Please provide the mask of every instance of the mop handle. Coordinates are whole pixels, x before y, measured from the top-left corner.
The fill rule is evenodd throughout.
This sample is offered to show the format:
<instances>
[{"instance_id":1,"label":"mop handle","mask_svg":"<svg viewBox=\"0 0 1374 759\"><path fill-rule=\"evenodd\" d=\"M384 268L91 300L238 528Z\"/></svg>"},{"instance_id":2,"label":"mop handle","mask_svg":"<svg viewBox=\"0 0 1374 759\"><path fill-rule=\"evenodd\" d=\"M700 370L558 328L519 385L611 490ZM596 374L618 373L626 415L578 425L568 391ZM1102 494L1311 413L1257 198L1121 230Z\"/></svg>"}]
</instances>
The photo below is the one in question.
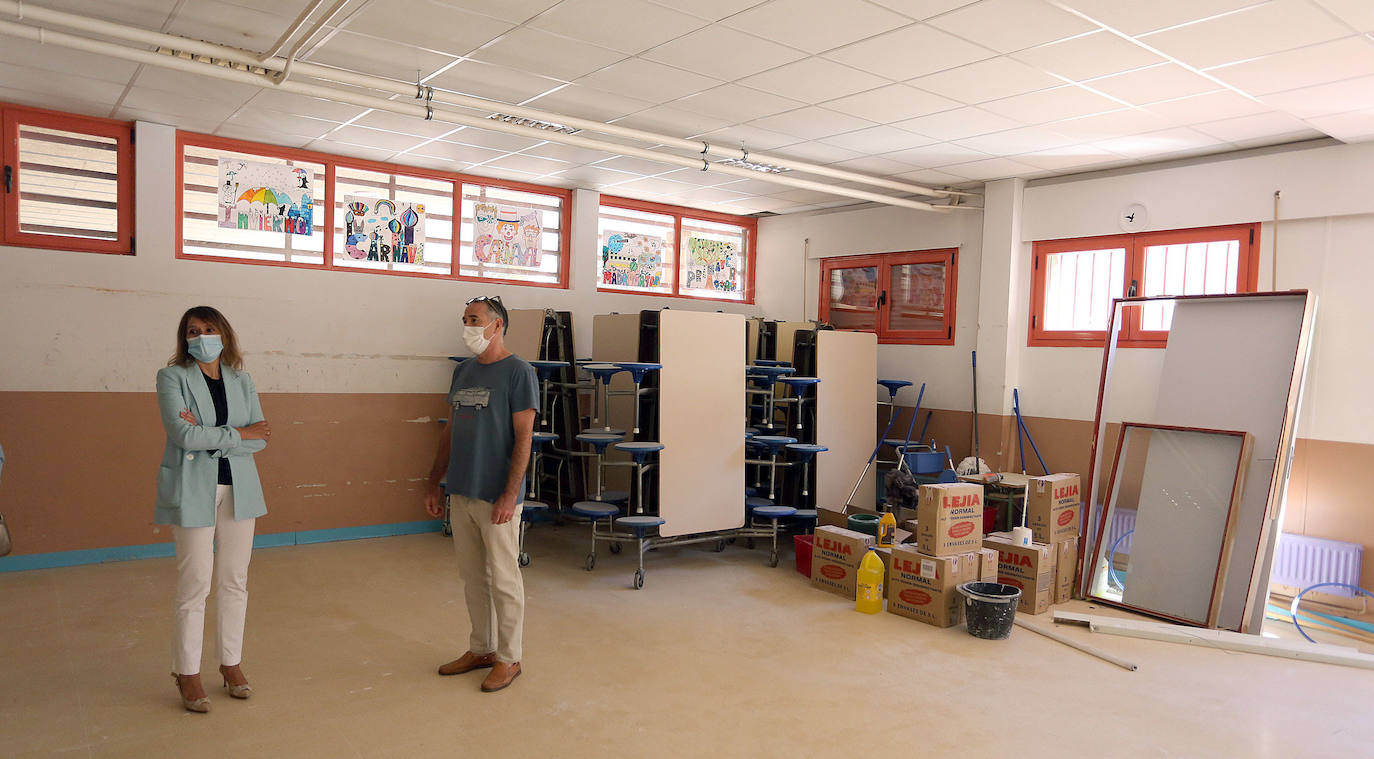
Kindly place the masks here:
<instances>
[{"instance_id":1,"label":"mop handle","mask_svg":"<svg viewBox=\"0 0 1374 759\"><path fill-rule=\"evenodd\" d=\"M1025 475L1026 469L1024 450L1024 446L1022 440L1022 434L1023 428L1019 406L1019 390L1014 388L1013 393L1013 406L1015 415L1017 420L1018 429L1018 451L1020 459L1021 473Z\"/></svg>"}]
</instances>

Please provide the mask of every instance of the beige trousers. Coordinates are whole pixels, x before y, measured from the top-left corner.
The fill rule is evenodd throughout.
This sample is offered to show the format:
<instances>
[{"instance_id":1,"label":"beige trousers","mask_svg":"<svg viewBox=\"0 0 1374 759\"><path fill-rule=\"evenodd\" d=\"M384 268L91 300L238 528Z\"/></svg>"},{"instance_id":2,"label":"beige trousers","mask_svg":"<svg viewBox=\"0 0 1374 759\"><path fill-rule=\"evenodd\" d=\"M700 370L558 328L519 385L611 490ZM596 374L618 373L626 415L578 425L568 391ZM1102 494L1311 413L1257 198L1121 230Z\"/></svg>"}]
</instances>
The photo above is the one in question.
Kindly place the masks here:
<instances>
[{"instance_id":1,"label":"beige trousers","mask_svg":"<svg viewBox=\"0 0 1374 759\"><path fill-rule=\"evenodd\" d=\"M519 534L522 508L518 506L511 521L501 525L492 524L492 502L450 494L449 501L452 533L471 626L469 649L476 654L496 653L497 659L505 664L521 661L524 609L523 577L518 564Z\"/></svg>"},{"instance_id":2,"label":"beige trousers","mask_svg":"<svg viewBox=\"0 0 1374 759\"><path fill-rule=\"evenodd\" d=\"M232 486L216 485L216 524L211 527L192 528L172 526L176 555L177 581L174 617L173 671L178 674L195 674L201 671L202 642L206 600L211 588L212 572L216 590L217 608L217 645L220 665L231 666L241 663L248 594L246 585L255 527L255 519L234 521L234 500Z\"/></svg>"}]
</instances>

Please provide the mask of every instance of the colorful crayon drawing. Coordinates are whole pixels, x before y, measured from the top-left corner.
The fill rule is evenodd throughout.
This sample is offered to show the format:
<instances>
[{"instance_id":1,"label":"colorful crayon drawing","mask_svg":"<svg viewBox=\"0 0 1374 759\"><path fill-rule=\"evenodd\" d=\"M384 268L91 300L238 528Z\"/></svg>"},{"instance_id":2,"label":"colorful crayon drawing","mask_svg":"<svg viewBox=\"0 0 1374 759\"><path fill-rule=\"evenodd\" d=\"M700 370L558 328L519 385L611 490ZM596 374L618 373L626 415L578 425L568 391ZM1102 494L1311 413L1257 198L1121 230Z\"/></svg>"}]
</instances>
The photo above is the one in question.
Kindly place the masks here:
<instances>
[{"instance_id":1,"label":"colorful crayon drawing","mask_svg":"<svg viewBox=\"0 0 1374 759\"><path fill-rule=\"evenodd\" d=\"M741 288L740 257L733 242L691 236L688 240L689 260L683 275L683 288L729 293L739 292Z\"/></svg>"},{"instance_id":2,"label":"colorful crayon drawing","mask_svg":"<svg viewBox=\"0 0 1374 759\"><path fill-rule=\"evenodd\" d=\"M527 207L480 202L474 208L474 257L479 262L538 269L542 261L542 231L538 210Z\"/></svg>"},{"instance_id":3,"label":"colorful crayon drawing","mask_svg":"<svg viewBox=\"0 0 1374 759\"><path fill-rule=\"evenodd\" d=\"M344 197L344 253L351 259L395 263L424 264L425 204L349 195Z\"/></svg>"},{"instance_id":4,"label":"colorful crayon drawing","mask_svg":"<svg viewBox=\"0 0 1374 759\"><path fill-rule=\"evenodd\" d=\"M218 162L218 226L222 228L278 232L308 236L313 234L313 205L312 172L306 168L221 157Z\"/></svg>"},{"instance_id":5,"label":"colorful crayon drawing","mask_svg":"<svg viewBox=\"0 0 1374 759\"><path fill-rule=\"evenodd\" d=\"M602 284L646 288L663 287L662 252L665 241L659 237L641 234L616 232L607 230L602 250Z\"/></svg>"}]
</instances>

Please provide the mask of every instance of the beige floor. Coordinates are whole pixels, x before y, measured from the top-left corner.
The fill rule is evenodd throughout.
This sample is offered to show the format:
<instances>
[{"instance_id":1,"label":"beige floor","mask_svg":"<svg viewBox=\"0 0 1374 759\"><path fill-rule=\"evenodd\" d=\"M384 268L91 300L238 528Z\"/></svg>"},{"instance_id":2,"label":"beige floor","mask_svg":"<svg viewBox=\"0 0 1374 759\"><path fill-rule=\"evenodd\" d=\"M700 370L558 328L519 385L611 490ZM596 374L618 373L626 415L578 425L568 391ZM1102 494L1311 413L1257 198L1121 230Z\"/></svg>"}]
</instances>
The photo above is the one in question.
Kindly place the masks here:
<instances>
[{"instance_id":1,"label":"beige floor","mask_svg":"<svg viewBox=\"0 0 1374 759\"><path fill-rule=\"evenodd\" d=\"M1141 668L1132 674L1019 629L1005 642L978 641L959 628L937 629L891 615L860 616L836 596L813 590L788 564L769 570L760 552L734 547L719 555L697 546L650 554L647 586L631 590L632 556L602 556L595 573L581 570L585 532L568 527L533 531L527 580L526 673L507 692L491 695L478 692L479 675L440 679L432 669L464 649L466 623L449 542L434 534L257 551L253 562L245 666L258 694L245 703L214 690L211 715L183 712L167 675L172 562L162 559L0 575L0 755L123 757L777 756L1162 757L1354 757L1374 754L1374 672L1063 630L1067 634L1136 661ZM207 646L206 672L218 664Z\"/></svg>"}]
</instances>

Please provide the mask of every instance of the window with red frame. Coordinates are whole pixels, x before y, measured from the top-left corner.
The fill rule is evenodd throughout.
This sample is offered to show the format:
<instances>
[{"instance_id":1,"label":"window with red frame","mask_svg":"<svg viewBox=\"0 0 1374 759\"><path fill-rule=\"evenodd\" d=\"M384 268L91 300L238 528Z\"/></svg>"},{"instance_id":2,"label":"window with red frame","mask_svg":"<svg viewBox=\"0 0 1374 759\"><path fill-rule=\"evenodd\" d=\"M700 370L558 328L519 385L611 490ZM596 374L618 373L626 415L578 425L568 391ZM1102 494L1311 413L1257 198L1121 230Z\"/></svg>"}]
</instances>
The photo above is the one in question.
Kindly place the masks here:
<instances>
[{"instance_id":1,"label":"window with red frame","mask_svg":"<svg viewBox=\"0 0 1374 759\"><path fill-rule=\"evenodd\" d=\"M1113 299L1136 296L1222 294L1256 291L1258 259L1258 224L1241 225L1038 242L1034 244L1031 308L1028 346L1102 346ZM1129 347L1161 347L1166 344L1173 303L1152 303L1123 310L1121 345Z\"/></svg>"},{"instance_id":2,"label":"window with red frame","mask_svg":"<svg viewBox=\"0 0 1374 759\"><path fill-rule=\"evenodd\" d=\"M568 222L571 211L571 191L381 163L179 132L180 166L180 257L479 281L566 288L568 267ZM219 187L219 162L222 157L299 168L311 177L311 234L269 229L222 227L219 219L227 188ZM484 244L482 232L496 223L478 213L487 206L514 218L524 256L497 255L494 247ZM396 245L386 245L385 236L364 234L370 213L383 207L396 212L392 230ZM407 215L406 209L424 212L422 224Z\"/></svg>"},{"instance_id":3,"label":"window with red frame","mask_svg":"<svg viewBox=\"0 0 1374 759\"><path fill-rule=\"evenodd\" d=\"M757 229L756 219L620 198L603 196L599 214L598 290L753 303L754 248Z\"/></svg>"},{"instance_id":4,"label":"window with red frame","mask_svg":"<svg viewBox=\"0 0 1374 759\"><path fill-rule=\"evenodd\" d=\"M821 260L820 319L840 329L875 332L882 344L953 345L956 307L957 249L941 249L831 258Z\"/></svg>"},{"instance_id":5,"label":"window with red frame","mask_svg":"<svg viewBox=\"0 0 1374 759\"><path fill-rule=\"evenodd\" d=\"M0 148L0 159L3 163L4 196L3 211L0 215L0 243L19 246L120 254L133 253L133 155L132 124L0 104L0 121L3 125L3 144Z\"/></svg>"}]
</instances>

